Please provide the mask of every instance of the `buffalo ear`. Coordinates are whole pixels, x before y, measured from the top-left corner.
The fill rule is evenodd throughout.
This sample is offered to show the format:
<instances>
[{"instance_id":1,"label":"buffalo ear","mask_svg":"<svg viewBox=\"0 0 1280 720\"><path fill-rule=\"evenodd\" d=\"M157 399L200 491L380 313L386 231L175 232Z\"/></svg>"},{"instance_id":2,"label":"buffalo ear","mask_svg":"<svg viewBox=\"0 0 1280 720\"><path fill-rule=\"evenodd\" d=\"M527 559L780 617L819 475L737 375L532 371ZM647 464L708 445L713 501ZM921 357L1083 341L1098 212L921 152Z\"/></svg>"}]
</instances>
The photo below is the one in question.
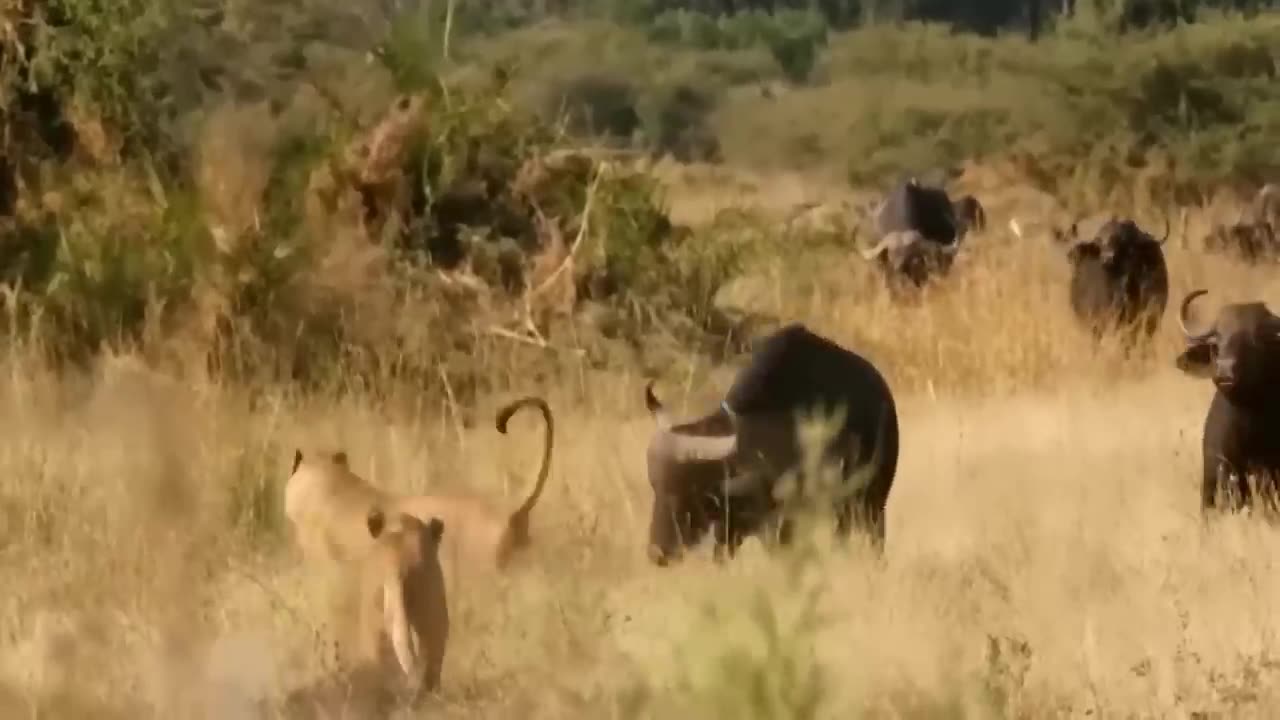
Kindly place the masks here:
<instances>
[{"instance_id":1,"label":"buffalo ear","mask_svg":"<svg viewBox=\"0 0 1280 720\"><path fill-rule=\"evenodd\" d=\"M1202 378L1210 378L1212 367L1212 345L1208 343L1196 343L1188 346L1176 359L1176 365L1179 370L1193 377Z\"/></svg>"}]
</instances>

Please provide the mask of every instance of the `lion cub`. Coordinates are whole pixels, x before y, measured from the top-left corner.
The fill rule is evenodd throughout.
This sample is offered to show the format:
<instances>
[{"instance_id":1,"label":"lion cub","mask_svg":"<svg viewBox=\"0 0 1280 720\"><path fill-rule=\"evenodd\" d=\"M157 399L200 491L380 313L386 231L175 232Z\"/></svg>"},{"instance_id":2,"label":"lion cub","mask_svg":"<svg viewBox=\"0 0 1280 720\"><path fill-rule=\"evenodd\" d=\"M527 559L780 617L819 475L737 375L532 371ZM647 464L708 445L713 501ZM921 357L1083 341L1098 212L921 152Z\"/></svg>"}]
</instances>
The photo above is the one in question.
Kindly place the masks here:
<instances>
[{"instance_id":1,"label":"lion cub","mask_svg":"<svg viewBox=\"0 0 1280 720\"><path fill-rule=\"evenodd\" d=\"M378 507L389 513L407 513L427 522L436 517L451 529L445 550L455 565L471 569L504 569L514 554L530 545L529 517L544 488L548 476L554 442L554 422L549 406L542 398L530 396L512 402L497 412L495 427L505 435L510 418L523 407L537 407L543 416L545 431L541 464L532 492L516 510L506 513L474 497L437 495L396 496L375 487L351 470L344 451L304 459L300 450L295 452L293 469L285 489L285 512L294 525L298 542L305 553L343 562L360 556L371 541L364 523L369 512Z\"/></svg>"},{"instance_id":2,"label":"lion cub","mask_svg":"<svg viewBox=\"0 0 1280 720\"><path fill-rule=\"evenodd\" d=\"M381 675L398 667L408 688L415 692L438 688L449 631L449 615L444 581L438 554L445 523L435 517L425 521L405 513L387 513L375 508L367 515L367 530L373 542L361 566L358 630L359 638L357 657L362 664L375 669Z\"/></svg>"}]
</instances>

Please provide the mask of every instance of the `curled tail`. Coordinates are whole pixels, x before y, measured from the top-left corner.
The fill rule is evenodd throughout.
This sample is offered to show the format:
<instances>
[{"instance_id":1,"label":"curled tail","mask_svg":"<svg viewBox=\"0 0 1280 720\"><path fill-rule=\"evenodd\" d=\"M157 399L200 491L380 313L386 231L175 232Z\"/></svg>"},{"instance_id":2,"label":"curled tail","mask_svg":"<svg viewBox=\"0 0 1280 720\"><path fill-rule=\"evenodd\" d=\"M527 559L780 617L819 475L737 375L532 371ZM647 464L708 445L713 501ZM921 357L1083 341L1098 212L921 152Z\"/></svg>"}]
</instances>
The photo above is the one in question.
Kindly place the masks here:
<instances>
[{"instance_id":1,"label":"curled tail","mask_svg":"<svg viewBox=\"0 0 1280 720\"><path fill-rule=\"evenodd\" d=\"M510 525L521 525L527 529L527 518L543 491L549 472L554 442L554 422L552 413L546 401L540 397L529 396L514 401L500 409L496 417L496 429L505 435L510 418L521 409L528 406L534 406L541 412L545 426L544 442L541 466L533 490L524 502L511 516Z\"/></svg>"}]
</instances>

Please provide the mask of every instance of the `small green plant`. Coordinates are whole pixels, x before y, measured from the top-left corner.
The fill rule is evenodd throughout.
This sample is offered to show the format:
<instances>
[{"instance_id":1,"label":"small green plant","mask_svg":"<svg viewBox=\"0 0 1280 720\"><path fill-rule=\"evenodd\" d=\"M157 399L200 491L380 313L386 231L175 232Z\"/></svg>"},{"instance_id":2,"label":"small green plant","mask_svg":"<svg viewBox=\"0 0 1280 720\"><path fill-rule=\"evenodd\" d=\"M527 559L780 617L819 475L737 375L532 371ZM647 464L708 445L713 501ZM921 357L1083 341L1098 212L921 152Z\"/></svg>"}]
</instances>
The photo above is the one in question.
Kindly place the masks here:
<instances>
[{"instance_id":1,"label":"small green plant","mask_svg":"<svg viewBox=\"0 0 1280 720\"><path fill-rule=\"evenodd\" d=\"M390 74L397 89L403 92L413 92L427 89L435 83L439 66L444 58L444 49L447 43L444 12L432 2L413 2L390 17L388 36L374 49L374 54Z\"/></svg>"},{"instance_id":2,"label":"small green plant","mask_svg":"<svg viewBox=\"0 0 1280 720\"><path fill-rule=\"evenodd\" d=\"M746 595L737 595L734 607L712 605L705 609L699 629L686 640L682 665L686 668L676 686L676 704L682 716L740 718L747 720L813 720L819 717L828 692L828 680L815 652L815 641L825 621L820 606L822 595L820 581L811 573L803 573L798 564L787 570L776 587L759 587ZM791 610L785 611L776 591L785 589Z\"/></svg>"},{"instance_id":3,"label":"small green plant","mask_svg":"<svg viewBox=\"0 0 1280 720\"><path fill-rule=\"evenodd\" d=\"M808 80L817 62L820 50L826 45L828 29L825 19L818 13L811 11L782 11L775 16L775 28L769 33L767 41L771 52L787 77L793 82L802 83Z\"/></svg>"}]
</instances>

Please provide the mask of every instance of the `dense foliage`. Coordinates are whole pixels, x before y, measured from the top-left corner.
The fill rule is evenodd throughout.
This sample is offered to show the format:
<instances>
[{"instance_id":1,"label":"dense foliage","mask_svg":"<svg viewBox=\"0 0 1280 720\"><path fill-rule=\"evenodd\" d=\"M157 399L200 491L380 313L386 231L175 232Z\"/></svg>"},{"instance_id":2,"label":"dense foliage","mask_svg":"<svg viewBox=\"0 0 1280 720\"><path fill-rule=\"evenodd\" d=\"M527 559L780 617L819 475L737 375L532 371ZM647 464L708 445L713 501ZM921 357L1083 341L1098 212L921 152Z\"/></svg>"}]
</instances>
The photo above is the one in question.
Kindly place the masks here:
<instances>
[{"instance_id":1,"label":"dense foliage","mask_svg":"<svg viewBox=\"0 0 1280 720\"><path fill-rule=\"evenodd\" d=\"M1053 191L1087 180L1105 194L1134 172L1158 170L1154 191L1186 194L1222 184L1254 185L1280 168L1274 137L1280 133L1280 22L1275 14L1212 18L1209 2L1176 5L1179 16L1200 21L1162 32L1117 36L1164 13L1164 5L1081 2L1047 11L1044 36L984 37L933 24L880 22L884 19L944 19L985 32L1019 27L1034 7L1029 3L869 4L846 2L425 2L348 3L326 0L248 4L211 0L59 0L6 4L1 85L5 145L0 156L0 265L11 330L48 330L52 350L77 358L105 344L181 335L206 364L310 378L333 360L415 365L424 374L491 341L554 348L557 328L590 315L599 337L643 347L638 338L658 327L690 338L734 327L714 308L714 296L762 241L737 217L695 231L671 225L655 179L631 166L572 148L586 142L683 160L837 171L856 185L979 159L1007 161L1033 182Z\"/></svg>"}]
</instances>

